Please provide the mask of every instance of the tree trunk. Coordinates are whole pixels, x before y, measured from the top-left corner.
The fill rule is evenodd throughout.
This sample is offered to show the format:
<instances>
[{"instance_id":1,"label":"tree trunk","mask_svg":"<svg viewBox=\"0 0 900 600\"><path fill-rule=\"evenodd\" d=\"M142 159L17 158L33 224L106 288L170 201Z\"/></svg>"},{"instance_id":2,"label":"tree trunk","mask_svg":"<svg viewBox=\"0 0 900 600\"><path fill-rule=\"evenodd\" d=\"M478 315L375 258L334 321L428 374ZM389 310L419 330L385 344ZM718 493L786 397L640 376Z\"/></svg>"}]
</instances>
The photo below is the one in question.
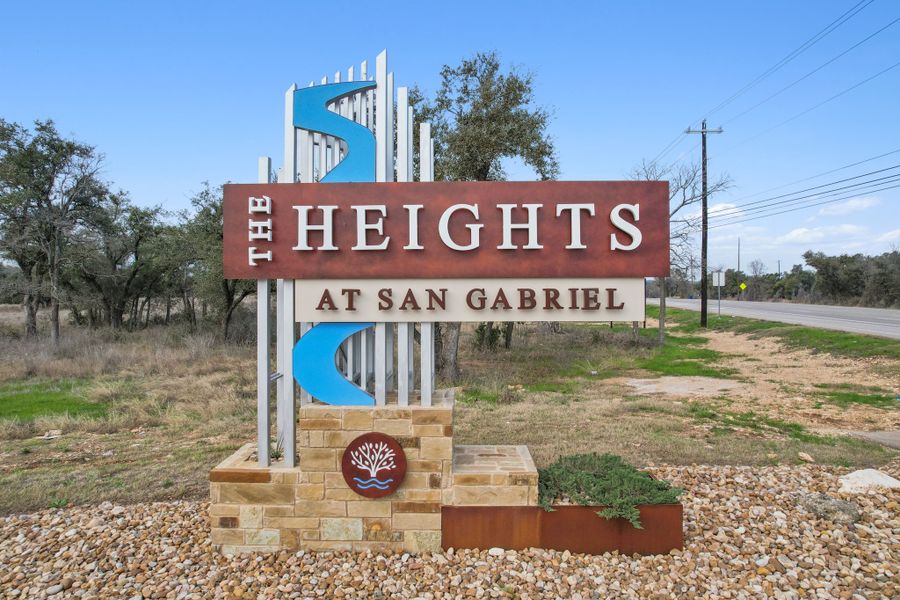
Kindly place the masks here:
<instances>
[{"instance_id":1,"label":"tree trunk","mask_svg":"<svg viewBox=\"0 0 900 600\"><path fill-rule=\"evenodd\" d=\"M660 346L665 345L665 321L667 286L665 277L657 278L659 290L659 329L658 342Z\"/></svg>"},{"instance_id":2,"label":"tree trunk","mask_svg":"<svg viewBox=\"0 0 900 600\"><path fill-rule=\"evenodd\" d=\"M166 300L166 307L164 324L167 326L169 325L171 312L171 297L167 295Z\"/></svg>"},{"instance_id":3,"label":"tree trunk","mask_svg":"<svg viewBox=\"0 0 900 600\"><path fill-rule=\"evenodd\" d=\"M510 349L512 340L514 325L516 324L513 322L506 322L504 328L504 349Z\"/></svg>"},{"instance_id":4,"label":"tree trunk","mask_svg":"<svg viewBox=\"0 0 900 600\"><path fill-rule=\"evenodd\" d=\"M446 323L443 333L441 347L441 364L440 377L444 380L452 384L458 383L460 379L460 373L458 365L458 354L460 331L460 323Z\"/></svg>"},{"instance_id":5,"label":"tree trunk","mask_svg":"<svg viewBox=\"0 0 900 600\"><path fill-rule=\"evenodd\" d=\"M38 302L36 294L26 294L23 301L25 316L25 332L26 338L33 338L37 336L37 322Z\"/></svg>"}]
</instances>

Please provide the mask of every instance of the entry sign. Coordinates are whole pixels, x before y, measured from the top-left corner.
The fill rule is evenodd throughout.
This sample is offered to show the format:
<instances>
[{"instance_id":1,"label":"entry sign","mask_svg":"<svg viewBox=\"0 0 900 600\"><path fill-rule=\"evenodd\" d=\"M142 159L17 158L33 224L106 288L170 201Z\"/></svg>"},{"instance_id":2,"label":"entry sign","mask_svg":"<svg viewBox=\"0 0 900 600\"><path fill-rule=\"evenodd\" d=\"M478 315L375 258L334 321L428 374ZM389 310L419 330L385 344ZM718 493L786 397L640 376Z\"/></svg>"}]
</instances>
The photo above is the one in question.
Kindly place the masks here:
<instances>
[{"instance_id":1,"label":"entry sign","mask_svg":"<svg viewBox=\"0 0 900 600\"><path fill-rule=\"evenodd\" d=\"M713 277L713 286L718 287L724 287L725 283L724 282L724 273L721 271L716 271L712 273Z\"/></svg>"},{"instance_id":2,"label":"entry sign","mask_svg":"<svg viewBox=\"0 0 900 600\"><path fill-rule=\"evenodd\" d=\"M311 322L412 321L581 321L642 320L644 309L644 278L669 275L668 182L623 181L619 182L468 182L226 185L224 203L224 276L239 279L296 279L297 283L297 319Z\"/></svg>"}]
</instances>

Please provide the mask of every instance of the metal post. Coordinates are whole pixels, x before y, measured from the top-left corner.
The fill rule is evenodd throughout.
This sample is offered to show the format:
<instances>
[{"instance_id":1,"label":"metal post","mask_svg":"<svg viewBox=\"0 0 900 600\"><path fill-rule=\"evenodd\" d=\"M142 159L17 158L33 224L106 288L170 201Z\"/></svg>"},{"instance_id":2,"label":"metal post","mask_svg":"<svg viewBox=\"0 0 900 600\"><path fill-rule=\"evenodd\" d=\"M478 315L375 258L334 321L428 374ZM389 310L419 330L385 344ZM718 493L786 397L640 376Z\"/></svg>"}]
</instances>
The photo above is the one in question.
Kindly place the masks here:
<instances>
[{"instance_id":1,"label":"metal post","mask_svg":"<svg viewBox=\"0 0 900 600\"><path fill-rule=\"evenodd\" d=\"M257 282L257 414L258 418L257 437L257 455L259 467L268 467L270 463L270 451L269 447L270 433L269 402L270 392L270 361L269 357L270 337L269 320L270 316L269 295L269 280L260 278Z\"/></svg>"},{"instance_id":2,"label":"metal post","mask_svg":"<svg viewBox=\"0 0 900 600\"><path fill-rule=\"evenodd\" d=\"M701 133L702 156L701 161L702 194L701 227L701 298L700 327L707 327L708 276L707 272L708 240L708 216L707 212L708 198L707 173L707 133L723 133L721 127L714 130L707 129L707 121L703 119L700 130L687 129L685 133Z\"/></svg>"}]
</instances>

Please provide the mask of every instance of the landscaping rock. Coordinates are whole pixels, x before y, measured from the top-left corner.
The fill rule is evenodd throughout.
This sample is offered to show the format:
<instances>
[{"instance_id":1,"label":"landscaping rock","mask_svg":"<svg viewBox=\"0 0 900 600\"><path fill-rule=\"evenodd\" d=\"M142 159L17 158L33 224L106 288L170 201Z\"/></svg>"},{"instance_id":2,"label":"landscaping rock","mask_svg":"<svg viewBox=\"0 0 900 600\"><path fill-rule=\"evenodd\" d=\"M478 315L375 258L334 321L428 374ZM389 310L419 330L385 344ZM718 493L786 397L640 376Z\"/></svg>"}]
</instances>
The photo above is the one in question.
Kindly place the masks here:
<instances>
[{"instance_id":1,"label":"landscaping rock","mask_svg":"<svg viewBox=\"0 0 900 600\"><path fill-rule=\"evenodd\" d=\"M836 499L821 493L805 495L800 498L799 503L805 510L820 518L827 519L837 524L849 524L859 522L861 515L858 505L849 501Z\"/></svg>"},{"instance_id":2,"label":"landscaping rock","mask_svg":"<svg viewBox=\"0 0 900 600\"><path fill-rule=\"evenodd\" d=\"M812 496L836 489L845 470L820 465L751 467L720 466L652 467L649 472L684 489L685 550L645 557L610 553L597 556L533 549L515 552L457 549L438 554L363 553L298 551L228 556L213 552L209 536L208 503L185 501L124 506L121 515L111 518L112 505L47 510L31 514L0 517L0 598L46 598L53 589L53 598L361 598L511 598L684 598L895 598L900 594L897 548L900 519L896 495L872 493L853 498L863 516L857 524L831 526L797 504L798 494ZM104 527L87 527L95 519L104 519Z\"/></svg>"},{"instance_id":3,"label":"landscaping rock","mask_svg":"<svg viewBox=\"0 0 900 600\"><path fill-rule=\"evenodd\" d=\"M876 469L863 469L848 474L839 478L840 484L840 491L843 493L863 493L871 490L880 488L895 489L900 489L900 481Z\"/></svg>"}]
</instances>

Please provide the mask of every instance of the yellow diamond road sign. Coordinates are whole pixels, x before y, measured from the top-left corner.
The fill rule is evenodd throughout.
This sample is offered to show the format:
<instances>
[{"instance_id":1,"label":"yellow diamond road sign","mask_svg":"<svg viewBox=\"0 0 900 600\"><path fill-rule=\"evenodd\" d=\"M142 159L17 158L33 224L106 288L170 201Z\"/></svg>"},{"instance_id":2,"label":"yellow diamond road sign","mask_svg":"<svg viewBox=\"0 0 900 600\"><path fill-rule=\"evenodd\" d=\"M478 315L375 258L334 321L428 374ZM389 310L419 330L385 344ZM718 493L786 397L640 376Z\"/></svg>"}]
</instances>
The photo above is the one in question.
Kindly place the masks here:
<instances>
[{"instance_id":1,"label":"yellow diamond road sign","mask_svg":"<svg viewBox=\"0 0 900 600\"><path fill-rule=\"evenodd\" d=\"M747 284L743 282L739 285L739 286L741 290L745 290L747 288Z\"/></svg>"}]
</instances>

